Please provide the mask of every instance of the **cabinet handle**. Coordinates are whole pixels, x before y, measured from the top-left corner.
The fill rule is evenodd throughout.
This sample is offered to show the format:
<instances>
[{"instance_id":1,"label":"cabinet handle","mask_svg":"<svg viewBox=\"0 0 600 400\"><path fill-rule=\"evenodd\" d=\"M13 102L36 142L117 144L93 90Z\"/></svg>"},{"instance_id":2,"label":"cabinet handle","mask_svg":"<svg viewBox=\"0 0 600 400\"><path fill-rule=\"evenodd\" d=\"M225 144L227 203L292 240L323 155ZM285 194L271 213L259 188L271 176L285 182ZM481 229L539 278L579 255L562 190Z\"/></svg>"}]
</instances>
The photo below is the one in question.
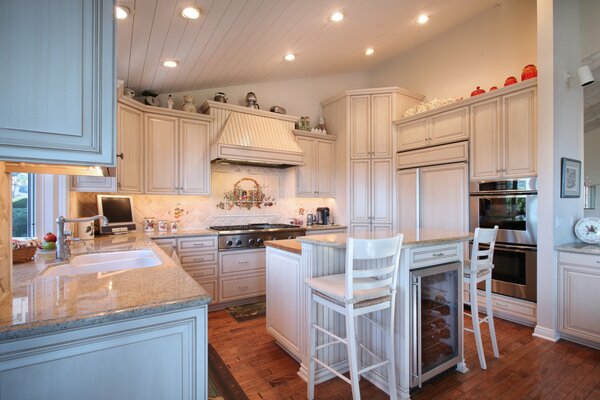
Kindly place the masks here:
<instances>
[{"instance_id":1,"label":"cabinet handle","mask_svg":"<svg viewBox=\"0 0 600 400\"><path fill-rule=\"evenodd\" d=\"M435 257L440 257L446 255L443 253L433 253L432 255Z\"/></svg>"},{"instance_id":2,"label":"cabinet handle","mask_svg":"<svg viewBox=\"0 0 600 400\"><path fill-rule=\"evenodd\" d=\"M204 246L204 243L193 243L193 246Z\"/></svg>"},{"instance_id":3,"label":"cabinet handle","mask_svg":"<svg viewBox=\"0 0 600 400\"><path fill-rule=\"evenodd\" d=\"M248 288L248 286L246 285L242 286L238 286L238 289L243 290L249 289Z\"/></svg>"},{"instance_id":4,"label":"cabinet handle","mask_svg":"<svg viewBox=\"0 0 600 400\"><path fill-rule=\"evenodd\" d=\"M204 258L193 258L192 261L197 262L205 261L204 260Z\"/></svg>"},{"instance_id":5,"label":"cabinet handle","mask_svg":"<svg viewBox=\"0 0 600 400\"><path fill-rule=\"evenodd\" d=\"M120 160L124 160L124 153L122 152L118 154L117 153L116 157L122 159Z\"/></svg>"},{"instance_id":6,"label":"cabinet handle","mask_svg":"<svg viewBox=\"0 0 600 400\"><path fill-rule=\"evenodd\" d=\"M246 261L239 261L238 264L241 265L245 265L249 263Z\"/></svg>"},{"instance_id":7,"label":"cabinet handle","mask_svg":"<svg viewBox=\"0 0 600 400\"><path fill-rule=\"evenodd\" d=\"M191 275L200 277L205 275L205 273L203 272L201 273L194 273Z\"/></svg>"}]
</instances>

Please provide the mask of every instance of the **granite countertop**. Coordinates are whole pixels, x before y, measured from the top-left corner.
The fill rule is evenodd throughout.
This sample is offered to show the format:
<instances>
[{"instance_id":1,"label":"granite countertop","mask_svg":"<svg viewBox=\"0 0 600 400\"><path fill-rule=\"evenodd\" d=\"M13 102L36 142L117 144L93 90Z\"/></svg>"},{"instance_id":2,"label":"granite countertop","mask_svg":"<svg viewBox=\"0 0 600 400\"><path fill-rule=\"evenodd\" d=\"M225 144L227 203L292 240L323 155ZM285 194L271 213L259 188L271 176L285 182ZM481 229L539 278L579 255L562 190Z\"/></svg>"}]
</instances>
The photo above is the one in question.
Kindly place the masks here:
<instances>
[{"instance_id":1,"label":"granite countertop","mask_svg":"<svg viewBox=\"0 0 600 400\"><path fill-rule=\"evenodd\" d=\"M86 253L152 249L160 259L161 266L66 276L45 276L44 271L56 265L53 252L38 252L33 262L13 265L12 293L0 301L0 341L60 331L65 329L76 328L114 322L131 318L204 305L211 301L210 295L174 261L167 256L150 238L141 233L100 237L94 240L71 244L72 257Z\"/></svg>"},{"instance_id":2,"label":"granite countertop","mask_svg":"<svg viewBox=\"0 0 600 400\"><path fill-rule=\"evenodd\" d=\"M306 230L309 231L328 230L347 229L347 226L339 225L313 225L309 226L306 226Z\"/></svg>"},{"instance_id":3,"label":"granite countertop","mask_svg":"<svg viewBox=\"0 0 600 400\"><path fill-rule=\"evenodd\" d=\"M600 245L594 244L590 244L583 242L575 242L573 243L565 244L557 246L555 249L558 251L568 252L579 253L595 255L600 255Z\"/></svg>"},{"instance_id":4,"label":"granite countertop","mask_svg":"<svg viewBox=\"0 0 600 400\"><path fill-rule=\"evenodd\" d=\"M176 232L167 231L169 232L158 232L146 233L146 235L152 239L165 239L185 237L208 236L215 236L219 233L213 230L207 229L199 229L195 230L179 230Z\"/></svg>"},{"instance_id":5,"label":"granite countertop","mask_svg":"<svg viewBox=\"0 0 600 400\"><path fill-rule=\"evenodd\" d=\"M302 243L322 245L328 247L345 248L348 237L352 237L358 239L374 239L390 237L400 233L404 233L403 248L415 247L461 241L467 241L473 239L473 234L469 232L448 230L422 229L417 230L401 232L395 231L377 231L359 232L352 235L346 234L327 234L298 237L297 240Z\"/></svg>"},{"instance_id":6,"label":"granite countertop","mask_svg":"<svg viewBox=\"0 0 600 400\"><path fill-rule=\"evenodd\" d=\"M302 255L301 243L295 239L288 239L286 240L267 241L264 243L266 247L270 247L297 254Z\"/></svg>"}]
</instances>

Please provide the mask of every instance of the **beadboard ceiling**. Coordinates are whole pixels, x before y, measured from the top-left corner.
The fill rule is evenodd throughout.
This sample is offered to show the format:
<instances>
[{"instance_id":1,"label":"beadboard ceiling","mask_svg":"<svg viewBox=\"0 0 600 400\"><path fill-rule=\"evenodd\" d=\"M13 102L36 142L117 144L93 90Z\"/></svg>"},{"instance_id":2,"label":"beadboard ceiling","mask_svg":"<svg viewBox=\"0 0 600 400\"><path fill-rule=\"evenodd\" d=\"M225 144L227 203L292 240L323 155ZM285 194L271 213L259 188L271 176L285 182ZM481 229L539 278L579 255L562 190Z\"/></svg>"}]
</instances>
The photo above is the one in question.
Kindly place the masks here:
<instances>
[{"instance_id":1,"label":"beadboard ceiling","mask_svg":"<svg viewBox=\"0 0 600 400\"><path fill-rule=\"evenodd\" d=\"M498 0L118 0L117 4L126 6L133 11L129 18L117 21L117 76L138 93L147 88L163 93L258 82L290 79L370 69L498 4ZM191 4L204 9L204 14L199 20L185 20L180 11ZM344 11L345 19L337 24L328 21L329 15L336 10ZM414 21L420 13L430 14L430 22L421 26ZM177 59L180 65L171 70L161 65L165 59ZM282 58L289 51L297 54L296 61L287 62ZM375 54L369 57L363 55L367 46L375 47Z\"/></svg>"}]
</instances>

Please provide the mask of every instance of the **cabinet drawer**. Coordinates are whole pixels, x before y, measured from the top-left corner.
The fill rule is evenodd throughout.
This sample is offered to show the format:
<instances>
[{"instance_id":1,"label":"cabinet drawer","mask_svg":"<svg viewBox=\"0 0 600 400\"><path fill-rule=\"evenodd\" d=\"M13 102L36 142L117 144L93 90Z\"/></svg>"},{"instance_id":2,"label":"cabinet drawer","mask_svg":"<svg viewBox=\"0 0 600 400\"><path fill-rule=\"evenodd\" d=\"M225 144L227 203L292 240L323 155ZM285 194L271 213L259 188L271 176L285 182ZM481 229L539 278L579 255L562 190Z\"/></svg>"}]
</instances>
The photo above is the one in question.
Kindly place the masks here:
<instances>
[{"instance_id":1,"label":"cabinet drawer","mask_svg":"<svg viewBox=\"0 0 600 400\"><path fill-rule=\"evenodd\" d=\"M209 236L206 237L181 238L177 240L177 246L178 254L185 252L203 250L217 250L217 236Z\"/></svg>"},{"instance_id":2,"label":"cabinet drawer","mask_svg":"<svg viewBox=\"0 0 600 400\"><path fill-rule=\"evenodd\" d=\"M217 251L211 252L201 252L185 253L180 255L180 262L184 267L189 266L198 266L212 264L217 264Z\"/></svg>"},{"instance_id":3,"label":"cabinet drawer","mask_svg":"<svg viewBox=\"0 0 600 400\"><path fill-rule=\"evenodd\" d=\"M220 273L225 275L228 274L251 271L264 271L266 267L266 260L265 249L258 249L260 250L240 251L220 253Z\"/></svg>"},{"instance_id":4,"label":"cabinet drawer","mask_svg":"<svg viewBox=\"0 0 600 400\"><path fill-rule=\"evenodd\" d=\"M560 251L559 254L559 259L560 263L564 263L581 265L585 266L598 268L600 271L600 256L593 255L589 254L573 253L569 252L564 252Z\"/></svg>"},{"instance_id":5,"label":"cabinet drawer","mask_svg":"<svg viewBox=\"0 0 600 400\"><path fill-rule=\"evenodd\" d=\"M201 280L196 279L198 283L199 284L206 290L212 298L211 302L208 304L214 304L218 302L218 288L217 279Z\"/></svg>"},{"instance_id":6,"label":"cabinet drawer","mask_svg":"<svg viewBox=\"0 0 600 400\"><path fill-rule=\"evenodd\" d=\"M450 245L452 246L441 246L434 248L429 248L425 250L421 250L417 248L411 251L411 269L424 267L426 266L438 264L445 262L451 262L459 260L459 256L462 248L462 246Z\"/></svg>"},{"instance_id":7,"label":"cabinet drawer","mask_svg":"<svg viewBox=\"0 0 600 400\"><path fill-rule=\"evenodd\" d=\"M230 277L220 280L220 301L226 301L261 295L265 294L266 280L266 274L258 274L258 275Z\"/></svg>"},{"instance_id":8,"label":"cabinet drawer","mask_svg":"<svg viewBox=\"0 0 600 400\"><path fill-rule=\"evenodd\" d=\"M202 280L209 278L216 277L217 275L217 264L213 265L200 267L188 267L184 266L184 270L193 278L197 281Z\"/></svg>"},{"instance_id":9,"label":"cabinet drawer","mask_svg":"<svg viewBox=\"0 0 600 400\"><path fill-rule=\"evenodd\" d=\"M468 142L466 141L445 145L436 146L428 148L404 152L397 155L397 169L402 169L419 167L432 165L445 164L468 161Z\"/></svg>"}]
</instances>

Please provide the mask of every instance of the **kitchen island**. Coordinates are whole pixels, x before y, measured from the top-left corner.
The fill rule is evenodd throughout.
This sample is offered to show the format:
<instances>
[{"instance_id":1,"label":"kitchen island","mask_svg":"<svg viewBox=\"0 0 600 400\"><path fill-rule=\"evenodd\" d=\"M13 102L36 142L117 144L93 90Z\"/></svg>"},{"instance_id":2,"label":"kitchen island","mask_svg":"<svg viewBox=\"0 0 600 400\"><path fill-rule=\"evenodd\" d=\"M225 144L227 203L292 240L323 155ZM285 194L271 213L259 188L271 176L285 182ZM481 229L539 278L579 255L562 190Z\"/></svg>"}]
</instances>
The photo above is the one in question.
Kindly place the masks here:
<instances>
[{"instance_id":1,"label":"kitchen island","mask_svg":"<svg viewBox=\"0 0 600 400\"><path fill-rule=\"evenodd\" d=\"M212 298L182 268L141 233L103 237L71 245L72 257L65 263L57 263L52 252L38 252L34 261L13 266L13 292L0 302L0 398L43 398L48 399L71 398L118 398L141 399L182 398L206 399L207 306ZM115 266L85 273L78 270L77 260L99 254L113 256ZM123 268L116 264L129 262L133 254L141 254L143 266Z\"/></svg>"},{"instance_id":2,"label":"kitchen island","mask_svg":"<svg viewBox=\"0 0 600 400\"><path fill-rule=\"evenodd\" d=\"M281 242L267 243L267 298L272 297L272 311L267 302L267 327L286 327L283 335L274 335L277 341L300 362L299 376L307 381L309 356L309 329L310 291L303 281L307 278L341 273L345 271L345 251L348 234L327 234L302 237L296 239L301 245L301 254L286 250L286 246L293 250L294 245ZM416 342L413 323L417 318L411 299L411 272L433 267L458 263L458 275L462 275L465 243L473 237L469 232L421 229L417 231L404 233L396 302L395 337L395 351L398 397L404 399L410 399L410 389L419 383L411 376L417 369L416 352L411 350ZM462 304L462 293L456 293L455 310L461 313L456 319L458 326L454 326L456 336L457 368L463 372L467 370L463 359ZM384 350L383 334L366 324L359 323L359 339L377 353ZM346 372L348 368L345 345L319 350L325 352L319 356L339 371ZM319 308L318 322L329 330L338 331L344 335L344 318L330 311ZM389 394L385 371L374 370L362 375ZM388 237L397 233L390 231L356 233L353 237L363 239ZM335 376L323 368L317 368L315 380L318 384ZM285 282L287 288L279 291L280 296L273 296L269 289ZM275 297L283 298L283 292L287 300L283 303ZM383 321L380 315L375 314L374 320ZM462 288L462 277L459 284Z\"/></svg>"}]
</instances>

